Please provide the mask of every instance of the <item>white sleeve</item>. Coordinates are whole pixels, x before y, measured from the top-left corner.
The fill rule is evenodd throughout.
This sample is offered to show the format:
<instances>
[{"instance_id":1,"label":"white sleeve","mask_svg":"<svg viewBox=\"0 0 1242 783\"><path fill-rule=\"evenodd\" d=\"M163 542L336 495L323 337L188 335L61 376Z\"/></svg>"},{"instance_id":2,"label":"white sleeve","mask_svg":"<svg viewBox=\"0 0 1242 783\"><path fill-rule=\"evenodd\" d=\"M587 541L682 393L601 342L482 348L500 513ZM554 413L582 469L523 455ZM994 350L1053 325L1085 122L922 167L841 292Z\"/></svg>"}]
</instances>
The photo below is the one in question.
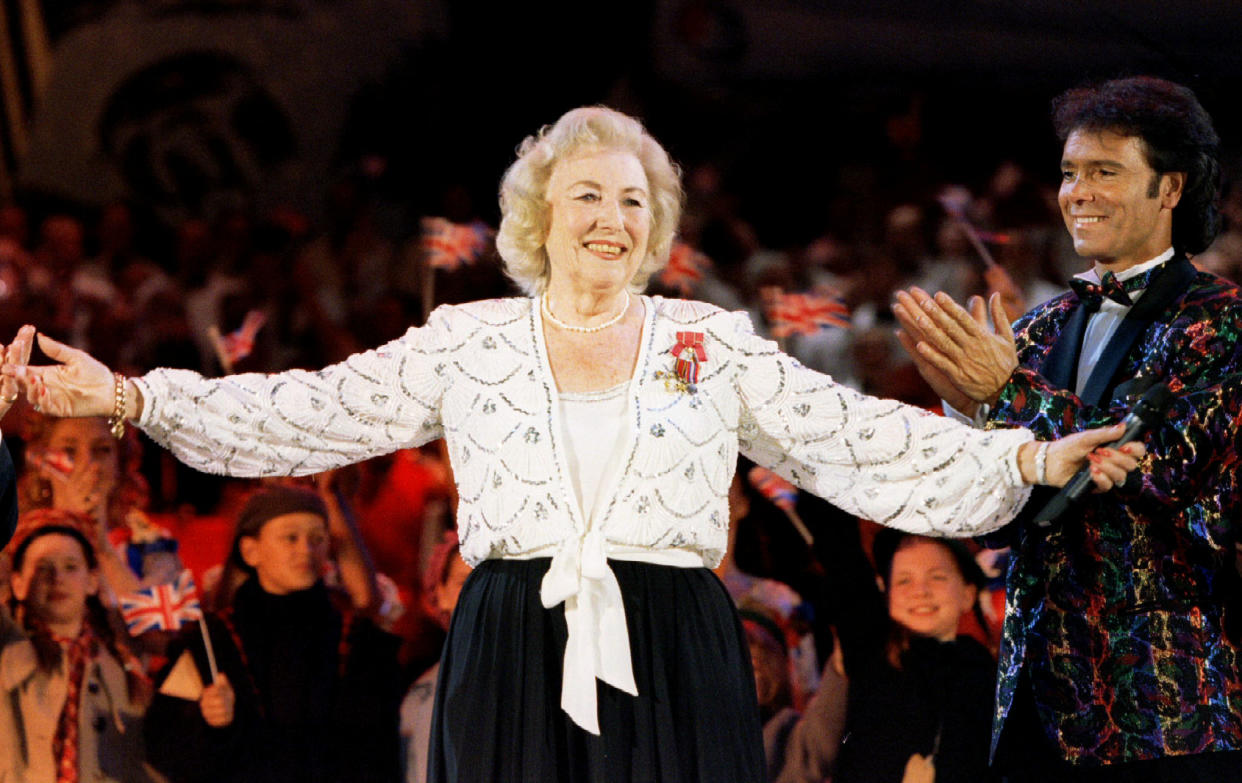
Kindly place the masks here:
<instances>
[{"instance_id":1,"label":"white sleeve","mask_svg":"<svg viewBox=\"0 0 1242 783\"><path fill-rule=\"evenodd\" d=\"M956 536L978 535L1002 527L1022 508L1030 493L1017 467L1017 450L1034 436L1025 429L980 431L913 406L863 395L807 368L778 350L776 344L755 336L748 318L738 315L734 346L739 370L734 380L743 404L738 437L742 453L850 513L890 526L921 534Z\"/></svg>"},{"instance_id":2,"label":"white sleeve","mask_svg":"<svg viewBox=\"0 0 1242 783\"><path fill-rule=\"evenodd\" d=\"M202 471L235 476L308 475L427 442L441 436L440 403L445 388L439 365L444 353L443 307L435 312L424 327L411 329L402 337L377 349L361 353L318 371L293 370L271 375L252 373L209 379L191 371L160 369L134 380L143 397L143 409L137 425L186 464Z\"/></svg>"},{"instance_id":3,"label":"white sleeve","mask_svg":"<svg viewBox=\"0 0 1242 783\"><path fill-rule=\"evenodd\" d=\"M942 410L945 416L959 422L973 427L977 429L983 429L986 425L991 408L991 406L985 403L981 403L978 407L974 416L969 416L953 407L946 401L942 400L941 403Z\"/></svg>"}]
</instances>

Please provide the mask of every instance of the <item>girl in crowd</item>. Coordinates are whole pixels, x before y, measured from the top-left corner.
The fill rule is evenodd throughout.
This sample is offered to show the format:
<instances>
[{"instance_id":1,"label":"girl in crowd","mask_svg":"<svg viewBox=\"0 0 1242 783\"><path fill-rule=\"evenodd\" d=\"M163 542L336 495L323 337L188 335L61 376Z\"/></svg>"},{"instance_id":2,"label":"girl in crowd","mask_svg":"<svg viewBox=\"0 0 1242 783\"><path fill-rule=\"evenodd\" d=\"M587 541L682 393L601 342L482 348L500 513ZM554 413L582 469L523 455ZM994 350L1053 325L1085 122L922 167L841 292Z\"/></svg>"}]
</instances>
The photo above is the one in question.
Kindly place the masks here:
<instances>
[{"instance_id":1,"label":"girl in crowd","mask_svg":"<svg viewBox=\"0 0 1242 783\"><path fill-rule=\"evenodd\" d=\"M91 526L90 520L67 510L29 511L22 519L13 547L12 600L9 607L0 607L0 781L7 783L59 783L66 781L133 783L156 779L146 770L141 721L151 692L138 661L115 633L96 594L100 585L99 562L90 537L82 532Z\"/></svg>"},{"instance_id":2,"label":"girl in crowd","mask_svg":"<svg viewBox=\"0 0 1242 783\"><path fill-rule=\"evenodd\" d=\"M995 662L984 645L957 632L963 616L973 610L984 576L962 542L882 530L877 536L872 550L887 599L888 631L849 656L847 669L839 647L826 669L821 686L788 744L786 765L778 783L819 783L830 770L833 783L984 783L994 779L988 769L992 698L995 685Z\"/></svg>"}]
</instances>

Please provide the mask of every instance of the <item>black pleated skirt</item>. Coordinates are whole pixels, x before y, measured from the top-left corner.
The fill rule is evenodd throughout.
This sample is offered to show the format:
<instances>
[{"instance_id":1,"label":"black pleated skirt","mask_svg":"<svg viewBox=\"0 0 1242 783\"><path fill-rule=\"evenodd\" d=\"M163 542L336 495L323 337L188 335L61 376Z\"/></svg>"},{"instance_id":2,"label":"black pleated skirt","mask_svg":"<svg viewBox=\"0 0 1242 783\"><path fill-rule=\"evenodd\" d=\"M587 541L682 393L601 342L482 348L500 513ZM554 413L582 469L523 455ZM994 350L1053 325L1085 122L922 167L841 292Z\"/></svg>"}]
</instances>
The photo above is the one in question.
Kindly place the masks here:
<instances>
[{"instance_id":1,"label":"black pleated skirt","mask_svg":"<svg viewBox=\"0 0 1242 783\"><path fill-rule=\"evenodd\" d=\"M753 672L740 623L724 587L710 570L610 560L624 598L637 698L597 681L600 736L591 735L573 723L560 707L562 664L567 632L562 605L546 610L539 600L540 583L551 561L544 558L529 560L488 560L475 569L462 590L442 656L432 729L428 781L438 783L761 783L766 775Z\"/></svg>"}]
</instances>

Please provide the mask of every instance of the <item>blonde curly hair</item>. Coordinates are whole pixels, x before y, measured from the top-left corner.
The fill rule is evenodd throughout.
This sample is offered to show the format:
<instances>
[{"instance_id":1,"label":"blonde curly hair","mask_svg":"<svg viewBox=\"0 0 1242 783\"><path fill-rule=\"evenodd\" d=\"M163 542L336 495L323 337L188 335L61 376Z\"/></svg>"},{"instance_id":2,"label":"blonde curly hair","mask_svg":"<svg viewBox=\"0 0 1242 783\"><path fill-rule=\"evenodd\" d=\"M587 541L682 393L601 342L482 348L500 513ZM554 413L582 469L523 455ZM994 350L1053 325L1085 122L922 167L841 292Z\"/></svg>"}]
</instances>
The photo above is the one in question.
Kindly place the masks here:
<instances>
[{"instance_id":1,"label":"blonde curly hair","mask_svg":"<svg viewBox=\"0 0 1242 783\"><path fill-rule=\"evenodd\" d=\"M116 445L117 481L107 500L107 521L110 528L122 526L130 511L147 509L150 493L149 486L141 471L142 447L135 428L127 428L121 441L113 441L105 417L92 417L88 420L106 436L107 443ZM41 471L27 464L17 481L19 504L22 512L52 508L52 493L50 483ZM24 421L22 429L27 453L42 456L46 454L57 424L65 419L43 415L30 411Z\"/></svg>"},{"instance_id":2,"label":"blonde curly hair","mask_svg":"<svg viewBox=\"0 0 1242 783\"><path fill-rule=\"evenodd\" d=\"M553 124L526 138L519 147L517 160L507 170L501 182L500 193L501 220L496 243L509 277L529 295L539 295L546 287L551 272L545 244L548 235L550 210L545 191L552 172L558 162L585 148L599 148L629 152L639 160L647 177L650 191L651 227L647 253L629 284L632 292L642 291L650 277L666 264L679 221L684 197L680 169L637 119L603 106L573 108Z\"/></svg>"}]
</instances>

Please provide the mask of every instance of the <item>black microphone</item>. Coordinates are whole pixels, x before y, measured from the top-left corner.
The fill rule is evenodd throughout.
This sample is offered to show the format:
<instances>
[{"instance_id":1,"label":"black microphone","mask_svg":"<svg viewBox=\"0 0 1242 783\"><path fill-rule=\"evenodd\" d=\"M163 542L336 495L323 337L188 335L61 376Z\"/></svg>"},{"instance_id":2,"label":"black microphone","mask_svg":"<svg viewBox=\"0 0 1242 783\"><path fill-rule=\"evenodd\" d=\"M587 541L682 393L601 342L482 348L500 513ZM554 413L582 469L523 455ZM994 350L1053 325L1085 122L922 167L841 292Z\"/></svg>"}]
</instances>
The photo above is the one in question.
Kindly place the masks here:
<instances>
[{"instance_id":1,"label":"black microphone","mask_svg":"<svg viewBox=\"0 0 1242 783\"><path fill-rule=\"evenodd\" d=\"M1120 439L1105 445L1110 448L1116 448L1136 440L1146 430L1159 422L1175 398L1165 383L1157 383L1147 390L1122 422L1126 427ZM1093 485L1089 465L1080 469L1072 478L1041 510L1033 519L1039 527L1047 527L1071 506L1081 500L1090 490Z\"/></svg>"}]
</instances>

